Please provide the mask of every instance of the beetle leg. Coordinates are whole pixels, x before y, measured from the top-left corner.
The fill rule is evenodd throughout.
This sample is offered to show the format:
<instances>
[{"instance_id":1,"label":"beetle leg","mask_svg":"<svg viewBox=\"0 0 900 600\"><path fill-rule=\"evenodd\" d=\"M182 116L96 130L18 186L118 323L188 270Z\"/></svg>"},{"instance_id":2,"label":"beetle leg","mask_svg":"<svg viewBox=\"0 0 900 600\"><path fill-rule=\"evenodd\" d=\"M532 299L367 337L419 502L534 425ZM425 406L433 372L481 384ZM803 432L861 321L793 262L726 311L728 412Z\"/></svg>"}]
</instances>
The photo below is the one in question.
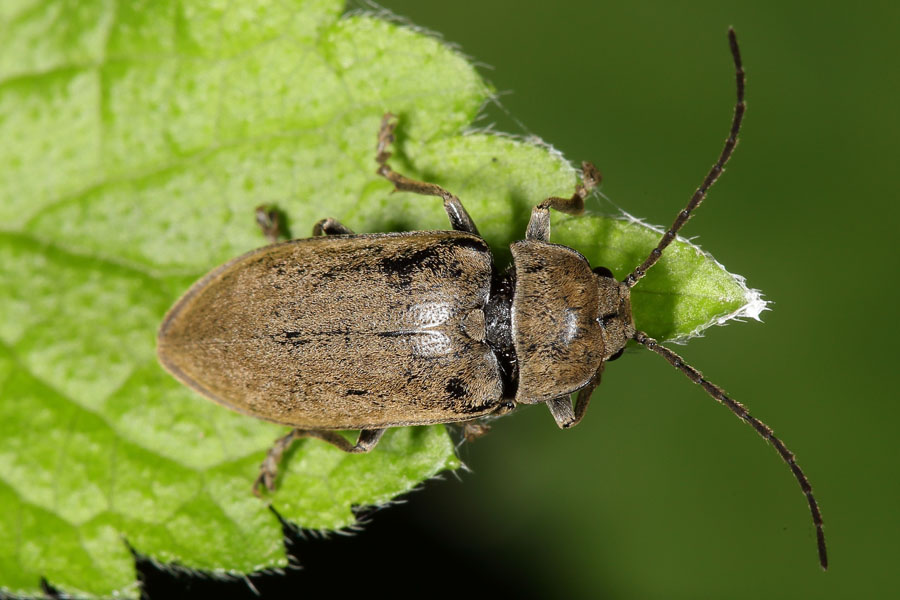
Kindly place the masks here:
<instances>
[{"instance_id":1,"label":"beetle leg","mask_svg":"<svg viewBox=\"0 0 900 600\"><path fill-rule=\"evenodd\" d=\"M600 383L600 375L602 371L602 367L587 385L578 392L574 410L573 409L570 396L561 397L547 402L547 405L557 424L562 429L567 429L573 427L579 423L584 416L590 401L592 393Z\"/></svg>"},{"instance_id":2,"label":"beetle leg","mask_svg":"<svg viewBox=\"0 0 900 600\"><path fill-rule=\"evenodd\" d=\"M550 197L533 208L531 216L526 232L526 239L533 239L543 241L549 241L550 235L550 222L549 209L552 208L568 214L580 214L584 209L584 200L593 189L598 185L602 178L597 168L592 163L584 161L582 165L582 183L577 184L573 195L569 198Z\"/></svg>"},{"instance_id":3,"label":"beetle leg","mask_svg":"<svg viewBox=\"0 0 900 600\"><path fill-rule=\"evenodd\" d=\"M472 442L488 433L491 428L489 425L475 421L468 421L461 424L464 438L466 442Z\"/></svg>"},{"instance_id":4,"label":"beetle leg","mask_svg":"<svg viewBox=\"0 0 900 600\"><path fill-rule=\"evenodd\" d=\"M593 378L588 384L578 392L574 410L574 420L568 427L572 427L578 424L584 416L591 399L593 391L599 386L604 365L601 362L601 366Z\"/></svg>"},{"instance_id":5,"label":"beetle leg","mask_svg":"<svg viewBox=\"0 0 900 600\"><path fill-rule=\"evenodd\" d=\"M326 235L338 235L353 234L354 232L336 220L331 218L327 218L319 221L314 225L312 234L314 237Z\"/></svg>"},{"instance_id":6,"label":"beetle leg","mask_svg":"<svg viewBox=\"0 0 900 600\"><path fill-rule=\"evenodd\" d=\"M546 403L550 411L558 426L562 429L566 429L574 425L576 421L573 410L570 396L565 396L549 401Z\"/></svg>"},{"instance_id":7,"label":"beetle leg","mask_svg":"<svg viewBox=\"0 0 900 600\"><path fill-rule=\"evenodd\" d=\"M394 171L386 162L392 155L386 148L395 140L393 133L396 126L395 116L387 112L383 117L378 137L376 161L380 165L376 172L393 183L396 191L407 191L423 195L437 196L443 199L444 208L454 230L468 232L478 235L478 229L460 201L457 197L438 185L408 178Z\"/></svg>"},{"instance_id":8,"label":"beetle leg","mask_svg":"<svg viewBox=\"0 0 900 600\"><path fill-rule=\"evenodd\" d=\"M275 444L270 449L261 465L259 474L253 485L253 492L259 497L263 486L269 490L274 490L278 467L284 454L294 441L306 437L317 438L327 442L348 453L366 453L373 449L384 434L386 429L362 430L355 445L350 443L342 436L334 431L329 431L294 429L286 435L276 440Z\"/></svg>"},{"instance_id":9,"label":"beetle leg","mask_svg":"<svg viewBox=\"0 0 900 600\"><path fill-rule=\"evenodd\" d=\"M278 209L270 205L261 205L255 208L256 221L263 233L270 243L276 243L281 233L281 221Z\"/></svg>"}]
</instances>

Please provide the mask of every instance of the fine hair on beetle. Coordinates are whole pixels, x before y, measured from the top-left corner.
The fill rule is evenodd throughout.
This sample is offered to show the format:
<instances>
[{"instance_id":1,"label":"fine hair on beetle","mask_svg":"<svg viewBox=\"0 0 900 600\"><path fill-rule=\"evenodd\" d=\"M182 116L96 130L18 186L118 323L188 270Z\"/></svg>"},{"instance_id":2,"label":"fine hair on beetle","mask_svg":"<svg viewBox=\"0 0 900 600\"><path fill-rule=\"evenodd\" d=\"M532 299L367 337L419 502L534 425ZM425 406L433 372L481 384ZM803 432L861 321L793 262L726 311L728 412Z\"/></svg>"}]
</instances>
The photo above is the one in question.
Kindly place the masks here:
<instances>
[{"instance_id":1,"label":"fine hair on beetle","mask_svg":"<svg viewBox=\"0 0 900 600\"><path fill-rule=\"evenodd\" d=\"M680 357L634 326L629 292L658 261L715 183L735 149L745 110L745 76L735 32L729 28L729 41L735 69L737 97L730 131L718 159L648 257L620 282L603 266L591 267L585 257L571 248L550 243L550 209L570 214L583 213L585 199L602 179L592 163L583 162L581 181L570 198L550 197L533 207L523 240L511 243L512 265L502 273L495 266L491 252L459 198L438 185L408 178L389 166L397 118L384 114L376 142L377 174L389 181L395 190L441 198L453 231L357 234L331 217L314 224L313 237L279 242L280 213L262 205L256 212L257 222L271 244L232 259L197 281L168 312L158 332L157 352L160 363L181 382L215 402L256 418L293 427L268 451L252 489L257 494L273 489L284 452L299 438L317 438L350 453L366 453L376 446L387 428L440 423L461 423L466 439L474 439L489 430L481 419L502 415L522 404L545 404L558 426L566 430L581 422L607 362L618 359L630 339L656 353L744 421L773 446L790 469L806 497L816 532L821 568L828 565L822 517L809 482L792 453L771 429ZM360 430L355 444L338 432L344 430Z\"/></svg>"}]
</instances>

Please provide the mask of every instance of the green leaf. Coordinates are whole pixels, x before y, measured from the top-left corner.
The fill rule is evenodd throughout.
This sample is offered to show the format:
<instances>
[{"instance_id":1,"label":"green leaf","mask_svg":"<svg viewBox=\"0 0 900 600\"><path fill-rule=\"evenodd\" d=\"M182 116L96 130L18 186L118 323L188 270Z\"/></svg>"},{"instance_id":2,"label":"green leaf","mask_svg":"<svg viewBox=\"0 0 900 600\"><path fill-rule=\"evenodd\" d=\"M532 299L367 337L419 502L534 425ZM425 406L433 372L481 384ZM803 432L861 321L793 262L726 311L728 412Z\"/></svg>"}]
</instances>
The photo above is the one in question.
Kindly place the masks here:
<instances>
[{"instance_id":1,"label":"green leaf","mask_svg":"<svg viewBox=\"0 0 900 600\"><path fill-rule=\"evenodd\" d=\"M193 394L164 373L155 360L154 335L163 314L191 282L215 265L264 243L252 217L255 205L275 202L289 218L295 237L303 237L317 219L332 215L357 231L448 228L439 200L391 192L391 185L374 175L374 143L379 120L388 109L401 117L393 166L406 174L443 184L460 196L502 262L508 260L507 243L522 236L532 206L546 196L570 194L577 177L568 163L544 147L492 134L462 134L492 92L466 60L439 40L367 15L343 16L338 0L250 1L173 0L148 2L5 0L0 12L0 334L0 592L37 595L41 576L63 591L86 597L139 595L128 545L155 560L227 574L286 565L280 524L249 488L266 449L285 429L232 413ZM444 427L394 429L370 455L350 456L317 441L303 441L288 456L273 504L285 518L307 528L334 529L353 524L352 506L384 503L438 472L460 465ZM634 292L637 325L660 338L682 337L743 308L754 296L734 277L685 242L678 242ZM554 237L622 276L645 256L659 235L632 221L595 216L573 219L554 214Z\"/></svg>"}]
</instances>

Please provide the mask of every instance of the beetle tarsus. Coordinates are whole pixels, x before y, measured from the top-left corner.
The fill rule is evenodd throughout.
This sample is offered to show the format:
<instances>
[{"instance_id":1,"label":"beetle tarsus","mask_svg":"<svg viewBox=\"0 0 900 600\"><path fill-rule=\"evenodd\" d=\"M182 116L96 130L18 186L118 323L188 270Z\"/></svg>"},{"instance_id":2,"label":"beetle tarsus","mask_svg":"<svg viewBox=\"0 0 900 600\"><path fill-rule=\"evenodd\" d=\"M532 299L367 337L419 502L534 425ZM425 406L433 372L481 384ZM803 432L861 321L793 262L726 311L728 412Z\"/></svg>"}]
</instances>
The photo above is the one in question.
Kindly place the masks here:
<instances>
[{"instance_id":1,"label":"beetle tarsus","mask_svg":"<svg viewBox=\"0 0 900 600\"><path fill-rule=\"evenodd\" d=\"M590 193L601 181L602 177L599 171L592 163L585 161L582 165L582 182L576 185L574 194L569 198L549 197L533 208L526 232L526 239L549 241L550 235L550 221L549 212L550 208L569 214L577 215L582 213L584 209L584 201Z\"/></svg>"},{"instance_id":2,"label":"beetle tarsus","mask_svg":"<svg viewBox=\"0 0 900 600\"><path fill-rule=\"evenodd\" d=\"M297 439L306 433L302 430L295 429L290 431L287 435L277 439L273 445L269 450L263 462L260 467L258 476L254 482L252 488L255 495L260 496L263 488L273 492L275 485L275 481L279 465L282 459L284 453L293 443Z\"/></svg>"},{"instance_id":3,"label":"beetle tarsus","mask_svg":"<svg viewBox=\"0 0 900 600\"><path fill-rule=\"evenodd\" d=\"M466 442L472 442L485 435L490 431L491 427L487 424L476 421L470 421L462 423L463 436Z\"/></svg>"},{"instance_id":4,"label":"beetle tarsus","mask_svg":"<svg viewBox=\"0 0 900 600\"><path fill-rule=\"evenodd\" d=\"M256 207L255 211L256 221L265 236L270 243L276 243L281 235L282 231L280 213L274 206L268 205L261 205Z\"/></svg>"},{"instance_id":5,"label":"beetle tarsus","mask_svg":"<svg viewBox=\"0 0 900 600\"><path fill-rule=\"evenodd\" d=\"M370 452L377 444L387 429L361 430L356 444L351 444L348 440L335 431L293 429L292 431L278 439L270 449L260 467L260 472L253 485L253 493L260 497L263 487L270 491L274 490L279 466L284 454L296 440L308 437L316 438L331 444L344 452L357 454Z\"/></svg>"},{"instance_id":6,"label":"beetle tarsus","mask_svg":"<svg viewBox=\"0 0 900 600\"><path fill-rule=\"evenodd\" d=\"M393 155L388 151L388 147L394 142L395 138L393 132L396 126L397 122L396 116L389 112L383 115L379 131L376 152L376 161L381 165L385 165L386 161Z\"/></svg>"}]
</instances>

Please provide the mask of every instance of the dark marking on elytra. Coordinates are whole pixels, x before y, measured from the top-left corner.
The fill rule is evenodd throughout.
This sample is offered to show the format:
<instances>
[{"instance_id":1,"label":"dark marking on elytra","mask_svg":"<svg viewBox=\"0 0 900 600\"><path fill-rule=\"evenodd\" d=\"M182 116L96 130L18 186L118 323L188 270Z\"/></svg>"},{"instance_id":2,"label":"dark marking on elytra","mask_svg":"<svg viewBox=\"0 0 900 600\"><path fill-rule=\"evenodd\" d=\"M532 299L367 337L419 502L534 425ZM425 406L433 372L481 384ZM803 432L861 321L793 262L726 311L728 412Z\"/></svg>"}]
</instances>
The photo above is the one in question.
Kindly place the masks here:
<instances>
[{"instance_id":1,"label":"dark marking on elytra","mask_svg":"<svg viewBox=\"0 0 900 600\"><path fill-rule=\"evenodd\" d=\"M377 332L375 335L378 337L388 338L408 336L413 335L420 332L404 330L397 330L395 331L391 331Z\"/></svg>"},{"instance_id":2,"label":"dark marking on elytra","mask_svg":"<svg viewBox=\"0 0 900 600\"><path fill-rule=\"evenodd\" d=\"M379 260L378 264L381 271L386 274L393 275L399 278L401 282L408 283L414 271L429 268L433 268L438 259L437 247L431 246L425 248L417 249L408 253L386 257Z\"/></svg>"},{"instance_id":3,"label":"dark marking on elytra","mask_svg":"<svg viewBox=\"0 0 900 600\"><path fill-rule=\"evenodd\" d=\"M448 397L456 400L465 397L468 393L468 389L463 380L457 377L453 377L448 380L446 384L445 389Z\"/></svg>"},{"instance_id":4,"label":"dark marking on elytra","mask_svg":"<svg viewBox=\"0 0 900 600\"><path fill-rule=\"evenodd\" d=\"M462 414L471 414L483 412L485 407L482 403L473 403L463 402L455 405L454 410Z\"/></svg>"},{"instance_id":5,"label":"dark marking on elytra","mask_svg":"<svg viewBox=\"0 0 900 600\"><path fill-rule=\"evenodd\" d=\"M311 340L301 336L305 335L304 332L284 331L279 335L274 335L271 337L272 341L281 345L299 347L309 343Z\"/></svg>"},{"instance_id":6,"label":"dark marking on elytra","mask_svg":"<svg viewBox=\"0 0 900 600\"><path fill-rule=\"evenodd\" d=\"M396 276L400 285L408 285L414 273L418 271L430 271L451 278L460 278L466 274L461 264L454 257L453 248L471 249L480 252L488 251L485 243L476 239L463 238L441 240L423 248L416 248L405 253L380 258L377 263L380 271L387 275Z\"/></svg>"}]
</instances>

